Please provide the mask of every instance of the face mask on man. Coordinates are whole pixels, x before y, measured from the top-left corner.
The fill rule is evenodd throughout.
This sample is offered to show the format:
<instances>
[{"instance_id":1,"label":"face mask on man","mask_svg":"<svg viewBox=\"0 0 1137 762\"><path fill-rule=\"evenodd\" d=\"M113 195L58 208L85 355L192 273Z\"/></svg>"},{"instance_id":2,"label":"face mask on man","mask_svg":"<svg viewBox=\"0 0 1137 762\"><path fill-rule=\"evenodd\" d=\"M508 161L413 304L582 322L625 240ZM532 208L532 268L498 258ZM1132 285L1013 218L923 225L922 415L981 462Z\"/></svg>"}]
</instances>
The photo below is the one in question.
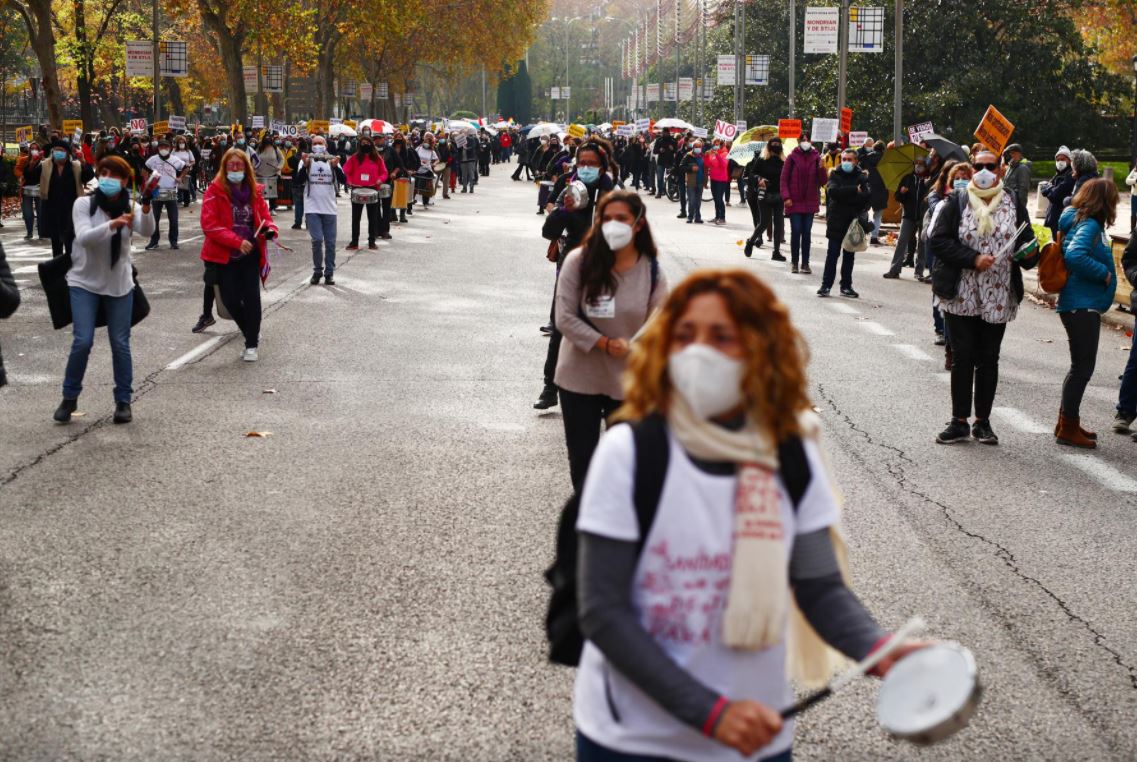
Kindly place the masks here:
<instances>
[{"instance_id":1,"label":"face mask on man","mask_svg":"<svg viewBox=\"0 0 1137 762\"><path fill-rule=\"evenodd\" d=\"M158 147L158 141L151 141L150 146L153 149Z\"/></svg>"},{"instance_id":2,"label":"face mask on man","mask_svg":"<svg viewBox=\"0 0 1137 762\"><path fill-rule=\"evenodd\" d=\"M1063 160L1057 160L1055 163L1056 169L1060 172L1065 171L1069 165L1067 161Z\"/></svg>"},{"instance_id":3,"label":"face mask on man","mask_svg":"<svg viewBox=\"0 0 1137 762\"><path fill-rule=\"evenodd\" d=\"M66 159L67 155L66 151L59 149L57 149L52 152L53 159L56 161L62 161Z\"/></svg>"},{"instance_id":4,"label":"face mask on man","mask_svg":"<svg viewBox=\"0 0 1137 762\"><path fill-rule=\"evenodd\" d=\"M246 141L242 138L238 138L240 139L237 139L236 144L239 146L244 146Z\"/></svg>"},{"instance_id":5,"label":"face mask on man","mask_svg":"<svg viewBox=\"0 0 1137 762\"><path fill-rule=\"evenodd\" d=\"M842 161L841 166L842 171L846 173L853 173L855 165L852 161Z\"/></svg>"},{"instance_id":6,"label":"face mask on man","mask_svg":"<svg viewBox=\"0 0 1137 762\"><path fill-rule=\"evenodd\" d=\"M632 226L617 220L610 220L602 224L601 231L604 238L609 247L613 251L617 251L623 248L633 241L634 232Z\"/></svg>"},{"instance_id":7,"label":"face mask on man","mask_svg":"<svg viewBox=\"0 0 1137 762\"><path fill-rule=\"evenodd\" d=\"M312 147L312 152L319 155L325 154L327 149L325 145L321 144L317 144Z\"/></svg>"},{"instance_id":8,"label":"face mask on man","mask_svg":"<svg viewBox=\"0 0 1137 762\"><path fill-rule=\"evenodd\" d=\"M671 381L682 398L699 419L709 419L727 412L739 406L744 398L741 384L745 371L744 363L728 356L704 344L691 344L682 350L671 355L668 362L668 368Z\"/></svg>"},{"instance_id":9,"label":"face mask on man","mask_svg":"<svg viewBox=\"0 0 1137 762\"><path fill-rule=\"evenodd\" d=\"M978 188L985 190L989 189L995 185L998 181L998 176L993 172L987 169L983 169L974 174L972 180Z\"/></svg>"},{"instance_id":10,"label":"face mask on man","mask_svg":"<svg viewBox=\"0 0 1137 762\"><path fill-rule=\"evenodd\" d=\"M165 158L167 158L170 154L170 153L169 149L161 149L159 152L160 157Z\"/></svg>"}]
</instances>

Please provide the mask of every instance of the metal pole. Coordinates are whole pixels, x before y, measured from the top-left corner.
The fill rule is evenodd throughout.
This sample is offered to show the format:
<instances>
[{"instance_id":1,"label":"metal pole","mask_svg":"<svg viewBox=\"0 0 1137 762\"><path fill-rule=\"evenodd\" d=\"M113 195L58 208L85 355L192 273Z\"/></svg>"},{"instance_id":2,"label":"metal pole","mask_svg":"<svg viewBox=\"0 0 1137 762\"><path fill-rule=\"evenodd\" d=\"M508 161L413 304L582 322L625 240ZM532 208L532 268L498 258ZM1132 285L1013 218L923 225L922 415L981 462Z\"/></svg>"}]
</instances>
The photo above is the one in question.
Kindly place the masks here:
<instances>
[{"instance_id":1,"label":"metal pole","mask_svg":"<svg viewBox=\"0 0 1137 762\"><path fill-rule=\"evenodd\" d=\"M839 15L839 26L838 30L839 46L838 99L838 115L846 105L847 70L849 39L849 14L850 0L842 0Z\"/></svg>"},{"instance_id":2,"label":"metal pole","mask_svg":"<svg viewBox=\"0 0 1137 762\"><path fill-rule=\"evenodd\" d=\"M902 128L902 97L903 89L902 85L903 71L903 0L895 0L894 38L895 44L894 94L893 135L894 140L900 140Z\"/></svg>"},{"instance_id":3,"label":"metal pole","mask_svg":"<svg viewBox=\"0 0 1137 762\"><path fill-rule=\"evenodd\" d=\"M484 119L487 115L487 105L486 82L486 74L485 65L483 64L481 73L482 91L482 111L481 115Z\"/></svg>"},{"instance_id":4,"label":"metal pole","mask_svg":"<svg viewBox=\"0 0 1137 762\"><path fill-rule=\"evenodd\" d=\"M735 79L733 90L734 100L733 121L737 123L740 118L740 90L744 65L741 54L741 42L740 37L742 4L740 0L736 0L735 4L734 35Z\"/></svg>"},{"instance_id":5,"label":"metal pole","mask_svg":"<svg viewBox=\"0 0 1137 762\"><path fill-rule=\"evenodd\" d=\"M679 111L680 99L679 95L680 63L681 48L680 39L680 21L681 11L680 0L676 0L675 5L675 33L674 37L675 49L675 67L676 97L674 113L675 118L679 118Z\"/></svg>"},{"instance_id":6,"label":"metal pole","mask_svg":"<svg viewBox=\"0 0 1137 762\"><path fill-rule=\"evenodd\" d=\"M153 53L153 77L154 123L160 121L160 74L159 51L159 4L158 0L153 0L152 15Z\"/></svg>"},{"instance_id":7,"label":"metal pole","mask_svg":"<svg viewBox=\"0 0 1137 762\"><path fill-rule=\"evenodd\" d=\"M565 119L566 125L570 120L570 107L571 99L565 95L565 91L569 86L569 21L565 20L565 76L561 94L564 101L565 99ZM571 96L571 89L569 93Z\"/></svg>"},{"instance_id":8,"label":"metal pole","mask_svg":"<svg viewBox=\"0 0 1137 762\"><path fill-rule=\"evenodd\" d=\"M796 0L789 0L788 71L788 109L790 118L795 117L795 78L796 56Z\"/></svg>"},{"instance_id":9,"label":"metal pole","mask_svg":"<svg viewBox=\"0 0 1137 762\"><path fill-rule=\"evenodd\" d=\"M746 7L740 0L739 4L740 8L740 30L739 34L740 40L740 47L741 65L740 69L736 74L739 78L739 88L738 111L735 122L745 119L746 81Z\"/></svg>"}]
</instances>

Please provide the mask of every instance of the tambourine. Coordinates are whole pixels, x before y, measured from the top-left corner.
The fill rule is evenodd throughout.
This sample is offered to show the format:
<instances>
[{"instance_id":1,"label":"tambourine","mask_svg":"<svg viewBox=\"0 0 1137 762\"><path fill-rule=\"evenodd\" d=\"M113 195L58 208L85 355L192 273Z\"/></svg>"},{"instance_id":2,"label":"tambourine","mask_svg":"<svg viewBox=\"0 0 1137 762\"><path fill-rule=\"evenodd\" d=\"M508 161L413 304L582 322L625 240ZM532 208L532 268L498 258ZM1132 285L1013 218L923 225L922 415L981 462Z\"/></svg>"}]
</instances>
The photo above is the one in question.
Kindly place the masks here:
<instances>
[{"instance_id":1,"label":"tambourine","mask_svg":"<svg viewBox=\"0 0 1137 762\"><path fill-rule=\"evenodd\" d=\"M882 728L894 737L920 745L929 745L945 739L967 726L980 702L982 691L974 658L966 648L954 643L940 643L910 653L891 668L882 683L877 700L877 719Z\"/></svg>"},{"instance_id":2,"label":"tambourine","mask_svg":"<svg viewBox=\"0 0 1137 762\"><path fill-rule=\"evenodd\" d=\"M445 161L440 160L433 163L431 167L436 174L440 174L446 169L447 165Z\"/></svg>"}]
</instances>

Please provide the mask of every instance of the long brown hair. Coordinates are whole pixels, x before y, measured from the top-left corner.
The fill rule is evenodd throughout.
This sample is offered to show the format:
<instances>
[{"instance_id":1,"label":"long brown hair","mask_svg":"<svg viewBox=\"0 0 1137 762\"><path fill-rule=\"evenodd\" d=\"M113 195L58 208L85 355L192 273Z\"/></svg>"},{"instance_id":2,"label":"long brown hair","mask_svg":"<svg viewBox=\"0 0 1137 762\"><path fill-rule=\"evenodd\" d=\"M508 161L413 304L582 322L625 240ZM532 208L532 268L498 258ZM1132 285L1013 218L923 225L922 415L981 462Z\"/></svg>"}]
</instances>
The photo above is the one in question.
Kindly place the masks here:
<instances>
[{"instance_id":1,"label":"long brown hair","mask_svg":"<svg viewBox=\"0 0 1137 762\"><path fill-rule=\"evenodd\" d=\"M1086 219L1095 219L1106 229L1116 221L1116 208L1119 202L1119 195L1115 182L1102 178L1095 178L1084 183L1071 201L1071 206L1077 209L1075 221L1080 222Z\"/></svg>"},{"instance_id":2,"label":"long brown hair","mask_svg":"<svg viewBox=\"0 0 1137 762\"><path fill-rule=\"evenodd\" d=\"M680 320L695 297L712 293L720 295L737 325L746 356L746 371L743 388L747 410L754 422L778 442L801 433L798 415L812 407L807 395L805 366L808 360L808 349L803 338L792 324L788 309L765 283L745 271L736 269L708 269L693 272L671 292L667 300L633 346L624 378L625 402L612 418L616 420L638 421L655 412L666 414L672 390L668 367L675 325Z\"/></svg>"},{"instance_id":3,"label":"long brown hair","mask_svg":"<svg viewBox=\"0 0 1137 762\"><path fill-rule=\"evenodd\" d=\"M227 176L227 164L231 159L239 158L245 166L245 176L243 183L254 195L256 191L255 173L250 159L247 153L239 148L230 148L224 154L219 164L217 173L214 180L227 195L231 195L231 185Z\"/></svg>"},{"instance_id":4,"label":"long brown hair","mask_svg":"<svg viewBox=\"0 0 1137 762\"><path fill-rule=\"evenodd\" d=\"M613 270L615 263L615 254L609 246L601 231L604 210L612 203L625 203L637 221L643 220L643 226L635 233L633 241L639 254L655 259L658 254L646 217L646 206L638 193L624 190L608 192L597 204L593 224L582 243L581 280L582 290L586 298L590 300L605 294L616 294L617 283Z\"/></svg>"}]
</instances>

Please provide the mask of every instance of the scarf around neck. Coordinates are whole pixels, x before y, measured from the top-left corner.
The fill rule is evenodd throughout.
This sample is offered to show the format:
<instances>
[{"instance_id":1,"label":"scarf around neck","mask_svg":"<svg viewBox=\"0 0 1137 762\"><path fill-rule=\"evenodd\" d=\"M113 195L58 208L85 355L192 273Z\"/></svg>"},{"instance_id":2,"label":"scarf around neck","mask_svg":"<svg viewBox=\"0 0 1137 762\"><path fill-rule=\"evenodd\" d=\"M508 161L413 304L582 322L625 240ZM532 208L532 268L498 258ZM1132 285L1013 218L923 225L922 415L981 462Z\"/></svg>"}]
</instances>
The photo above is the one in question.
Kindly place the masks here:
<instances>
[{"instance_id":1,"label":"scarf around neck","mask_svg":"<svg viewBox=\"0 0 1137 762\"><path fill-rule=\"evenodd\" d=\"M994 211L998 209L1004 197L1004 187L1002 181L986 190L977 188L971 181L966 188L970 207L977 220L977 231L980 236L989 236L995 231Z\"/></svg>"},{"instance_id":2,"label":"scarf around neck","mask_svg":"<svg viewBox=\"0 0 1137 762\"><path fill-rule=\"evenodd\" d=\"M112 198L105 195L101 190L97 189L92 195L92 199L89 209L89 213L92 217L97 209L101 209L109 220L117 218L127 212L130 207L128 193L121 191ZM110 241L110 253L111 267L116 266L121 254L122 229L121 227L114 231Z\"/></svg>"}]
</instances>

